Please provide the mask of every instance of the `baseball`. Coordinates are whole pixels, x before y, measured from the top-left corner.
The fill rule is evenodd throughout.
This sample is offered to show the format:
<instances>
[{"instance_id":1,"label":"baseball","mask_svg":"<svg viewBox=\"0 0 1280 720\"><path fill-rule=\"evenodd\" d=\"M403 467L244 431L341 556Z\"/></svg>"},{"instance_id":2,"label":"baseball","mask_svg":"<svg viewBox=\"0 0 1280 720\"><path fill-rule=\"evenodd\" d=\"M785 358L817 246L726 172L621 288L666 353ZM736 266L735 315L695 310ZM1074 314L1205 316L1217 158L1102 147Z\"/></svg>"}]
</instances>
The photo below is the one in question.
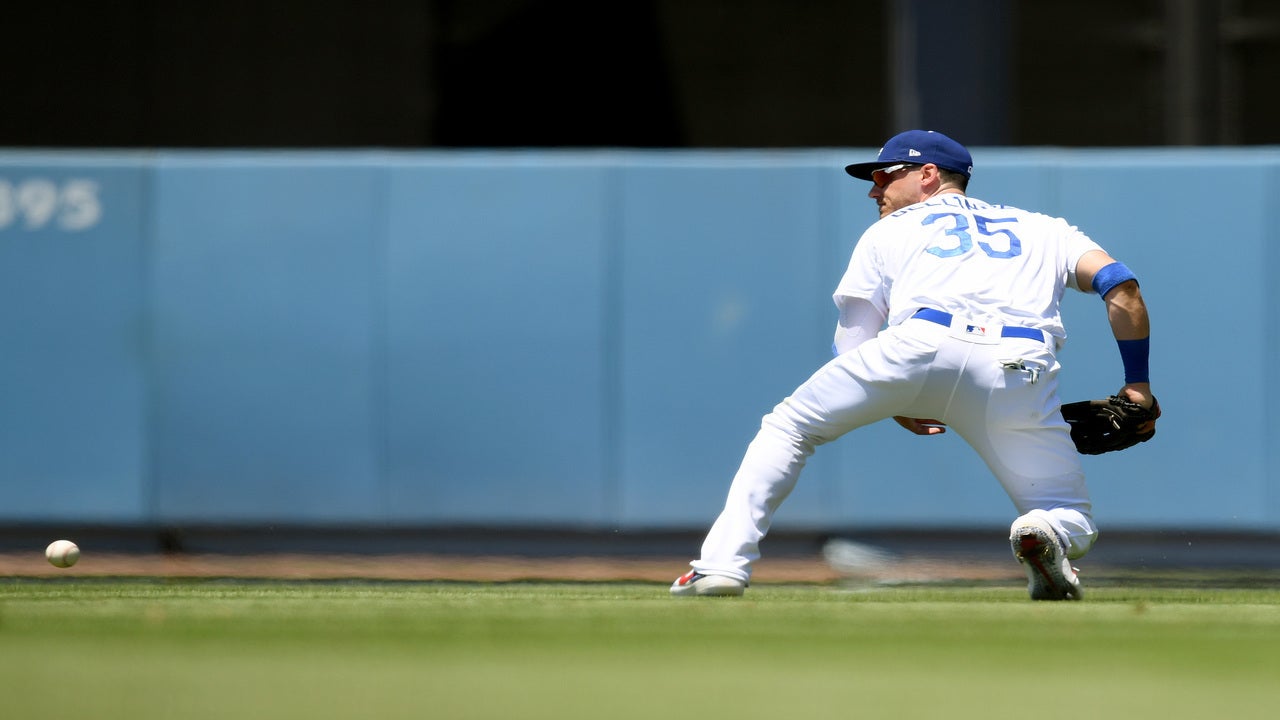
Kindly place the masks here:
<instances>
[{"instance_id":1,"label":"baseball","mask_svg":"<svg viewBox=\"0 0 1280 720\"><path fill-rule=\"evenodd\" d=\"M74 542L65 539L52 542L46 549L46 557L50 563L56 567L65 568L75 565L80 555L80 550Z\"/></svg>"}]
</instances>

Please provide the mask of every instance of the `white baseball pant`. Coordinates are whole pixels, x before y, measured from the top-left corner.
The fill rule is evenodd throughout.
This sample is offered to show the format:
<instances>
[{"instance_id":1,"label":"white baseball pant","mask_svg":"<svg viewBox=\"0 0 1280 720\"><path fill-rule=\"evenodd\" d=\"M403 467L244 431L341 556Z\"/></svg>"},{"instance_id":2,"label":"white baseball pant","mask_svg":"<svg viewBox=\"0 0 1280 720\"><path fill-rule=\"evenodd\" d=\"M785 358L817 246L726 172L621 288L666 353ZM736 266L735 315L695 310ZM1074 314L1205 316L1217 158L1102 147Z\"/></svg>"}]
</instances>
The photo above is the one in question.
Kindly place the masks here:
<instances>
[{"instance_id":1,"label":"white baseball pant","mask_svg":"<svg viewBox=\"0 0 1280 720\"><path fill-rule=\"evenodd\" d=\"M949 327L914 318L890 328L827 363L763 418L759 432L749 445L731 485L724 507L705 539L699 559L690 564L699 572L733 577L747 582L775 512L793 489L807 459L817 447L862 426L896 416L938 419L961 436L981 457L1004 488L1020 515L1036 510L1057 529L1072 559L1086 554L1097 536L1083 470L1067 426L1058 409L1058 364L1050 344L1028 338L999 338L999 328L986 328L988 335L977 336L965 331L965 321L958 319Z\"/></svg>"}]
</instances>

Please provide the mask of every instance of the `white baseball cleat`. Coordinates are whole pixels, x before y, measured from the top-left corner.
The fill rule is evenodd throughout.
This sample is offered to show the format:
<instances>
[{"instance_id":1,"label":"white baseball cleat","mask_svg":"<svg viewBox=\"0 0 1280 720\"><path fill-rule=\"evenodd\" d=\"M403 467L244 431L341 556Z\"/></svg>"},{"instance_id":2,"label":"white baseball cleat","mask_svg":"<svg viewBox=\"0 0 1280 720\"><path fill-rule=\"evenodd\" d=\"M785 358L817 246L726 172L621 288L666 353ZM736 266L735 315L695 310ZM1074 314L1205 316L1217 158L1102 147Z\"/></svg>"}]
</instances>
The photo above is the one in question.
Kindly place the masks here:
<instances>
[{"instance_id":1,"label":"white baseball cleat","mask_svg":"<svg viewBox=\"0 0 1280 720\"><path fill-rule=\"evenodd\" d=\"M1029 579L1028 592L1032 600L1080 600L1084 594L1075 570L1071 565L1062 542L1053 528L1046 520L1032 516L1021 516L1011 526L1010 542L1013 553L1026 570Z\"/></svg>"},{"instance_id":2,"label":"white baseball cleat","mask_svg":"<svg viewBox=\"0 0 1280 720\"><path fill-rule=\"evenodd\" d=\"M677 596L743 596L747 584L732 577L702 574L695 570L691 570L674 582L670 589L671 594Z\"/></svg>"}]
</instances>

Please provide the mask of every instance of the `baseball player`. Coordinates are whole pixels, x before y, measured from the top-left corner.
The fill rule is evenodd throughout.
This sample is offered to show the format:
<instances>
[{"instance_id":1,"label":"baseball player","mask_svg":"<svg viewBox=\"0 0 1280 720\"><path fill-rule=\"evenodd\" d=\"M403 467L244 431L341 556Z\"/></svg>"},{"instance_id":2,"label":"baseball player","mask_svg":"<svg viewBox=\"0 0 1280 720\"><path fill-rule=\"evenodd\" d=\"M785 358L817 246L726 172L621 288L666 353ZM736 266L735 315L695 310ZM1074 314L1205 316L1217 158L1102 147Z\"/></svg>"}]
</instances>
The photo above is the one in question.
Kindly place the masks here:
<instances>
[{"instance_id":1,"label":"baseball player","mask_svg":"<svg viewBox=\"0 0 1280 720\"><path fill-rule=\"evenodd\" d=\"M724 508L709 531L691 570L672 584L672 595L741 595L749 583L761 540L815 448L855 429L890 417L916 435L931 436L954 430L981 456L1020 514L1011 524L1010 547L1027 572L1032 600L1080 599L1082 590L1071 561L1086 555L1098 535L1080 458L1059 409L1057 353L1066 337L1058 309L1066 288L1099 295L1121 354L1125 383L1117 393L1149 409L1154 401L1148 378L1149 317L1134 273L1067 221L966 196L973 163L968 149L941 133L913 129L890 138L873 161L847 165L847 174L873 183L868 195L879 207L880 219L862 234L833 297L838 311L832 359L766 415L730 486Z\"/></svg>"}]
</instances>

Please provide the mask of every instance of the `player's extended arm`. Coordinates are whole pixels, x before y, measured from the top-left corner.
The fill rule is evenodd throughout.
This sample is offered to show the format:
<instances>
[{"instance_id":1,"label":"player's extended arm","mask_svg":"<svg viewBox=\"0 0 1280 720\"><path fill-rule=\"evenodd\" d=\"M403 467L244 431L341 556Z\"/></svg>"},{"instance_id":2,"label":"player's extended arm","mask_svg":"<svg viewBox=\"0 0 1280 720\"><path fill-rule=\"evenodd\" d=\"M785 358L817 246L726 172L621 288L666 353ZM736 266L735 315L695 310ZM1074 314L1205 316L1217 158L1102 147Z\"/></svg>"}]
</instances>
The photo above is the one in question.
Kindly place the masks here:
<instances>
[{"instance_id":1,"label":"player's extended arm","mask_svg":"<svg viewBox=\"0 0 1280 720\"><path fill-rule=\"evenodd\" d=\"M876 336L887 318L869 301L861 298L841 296L837 302L839 314L832 347L833 354L837 356L852 350L865 341Z\"/></svg>"},{"instance_id":2,"label":"player's extended arm","mask_svg":"<svg viewBox=\"0 0 1280 720\"><path fill-rule=\"evenodd\" d=\"M1156 402L1150 386L1148 366L1150 329L1149 315L1137 280L1129 270L1105 252L1096 249L1082 256L1075 269L1078 288L1086 292L1092 290L1100 293L1106 305L1108 320L1121 354L1125 372L1125 384L1118 393L1148 409ZM1154 429L1154 420L1143 430Z\"/></svg>"}]
</instances>

